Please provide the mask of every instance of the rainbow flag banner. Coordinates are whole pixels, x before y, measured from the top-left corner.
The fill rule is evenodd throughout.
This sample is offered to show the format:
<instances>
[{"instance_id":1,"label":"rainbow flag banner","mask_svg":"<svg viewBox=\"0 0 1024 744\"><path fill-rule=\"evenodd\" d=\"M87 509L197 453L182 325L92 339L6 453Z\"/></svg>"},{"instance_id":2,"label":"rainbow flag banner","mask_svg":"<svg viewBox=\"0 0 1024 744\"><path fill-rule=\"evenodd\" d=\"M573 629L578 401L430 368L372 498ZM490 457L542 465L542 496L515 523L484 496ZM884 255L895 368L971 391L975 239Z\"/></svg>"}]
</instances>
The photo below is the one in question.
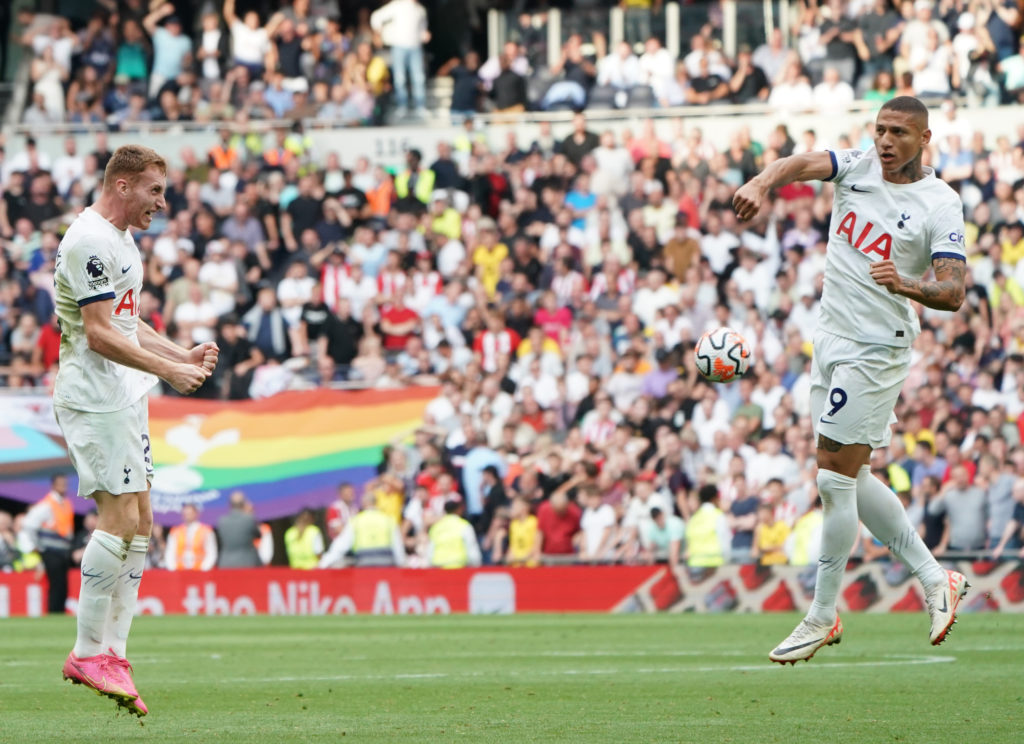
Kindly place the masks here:
<instances>
[{"instance_id":1,"label":"rainbow flag banner","mask_svg":"<svg viewBox=\"0 0 1024 744\"><path fill-rule=\"evenodd\" d=\"M157 523L175 524L182 505L195 502L203 507L202 520L210 524L226 511L230 492L240 489L253 504L260 520L291 515L306 506L317 508L332 501L338 484L347 480L359 486L374 477L384 445L407 438L422 424L425 405L437 395L437 387L419 387L396 390L344 391L322 390L286 392L261 400L224 402L172 397L150 398L150 435L155 471L151 494ZM45 495L49 476L55 472L73 474L63 439L53 417L52 400L47 396L4 396L0 398L0 496L31 503ZM78 513L91 509L91 501L75 498L74 503ZM70 486L73 493L78 484L72 476Z\"/></svg>"},{"instance_id":2,"label":"rainbow flag banner","mask_svg":"<svg viewBox=\"0 0 1024 744\"><path fill-rule=\"evenodd\" d=\"M316 507L330 503L340 482L364 483L375 475L384 445L409 436L422 424L425 405L438 393L436 387L381 391L334 391L326 390L287 392L263 400L232 402L209 401L165 397L152 399L150 406L150 433L155 469L151 493L155 513L178 512L184 503L198 503L204 507L203 520L208 522L226 510L228 494L240 489L254 505L259 518L268 519L292 514L305 506Z\"/></svg>"}]
</instances>

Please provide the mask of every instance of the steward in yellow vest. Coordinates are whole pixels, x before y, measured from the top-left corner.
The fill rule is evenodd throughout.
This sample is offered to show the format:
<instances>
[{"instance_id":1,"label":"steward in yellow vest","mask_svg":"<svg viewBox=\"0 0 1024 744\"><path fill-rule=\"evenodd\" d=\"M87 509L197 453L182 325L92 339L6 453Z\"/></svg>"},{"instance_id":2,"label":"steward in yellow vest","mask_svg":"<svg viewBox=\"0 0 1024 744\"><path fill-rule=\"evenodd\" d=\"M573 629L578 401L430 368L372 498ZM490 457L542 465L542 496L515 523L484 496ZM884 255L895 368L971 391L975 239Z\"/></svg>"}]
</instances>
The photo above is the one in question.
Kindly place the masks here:
<instances>
[{"instance_id":1,"label":"steward in yellow vest","mask_svg":"<svg viewBox=\"0 0 1024 744\"><path fill-rule=\"evenodd\" d=\"M796 521L792 534L792 543L790 559L790 564L797 566L808 566L817 563L820 547L820 537L823 521L823 515L819 498L815 500L813 507Z\"/></svg>"},{"instance_id":2,"label":"steward in yellow vest","mask_svg":"<svg viewBox=\"0 0 1024 744\"><path fill-rule=\"evenodd\" d=\"M391 516L378 509L376 495L368 492L362 499L362 510L351 519L352 529L352 550L357 566L396 566L393 545L398 525Z\"/></svg>"},{"instance_id":3,"label":"steward in yellow vest","mask_svg":"<svg viewBox=\"0 0 1024 744\"><path fill-rule=\"evenodd\" d=\"M453 499L444 503L445 515L429 529L430 549L430 564L435 567L448 568L463 568L467 566L479 566L482 562L475 532L471 524L458 514L462 503Z\"/></svg>"},{"instance_id":4,"label":"steward in yellow vest","mask_svg":"<svg viewBox=\"0 0 1024 744\"><path fill-rule=\"evenodd\" d=\"M718 506L719 493L715 485L706 485L699 490L698 497L701 505L686 524L686 555L688 567L716 567L724 564L726 552L729 547L729 540L723 540L728 529L724 514Z\"/></svg>"},{"instance_id":5,"label":"steward in yellow vest","mask_svg":"<svg viewBox=\"0 0 1024 744\"><path fill-rule=\"evenodd\" d=\"M312 569L317 567L320 555L324 552L324 544L322 534L314 522L313 512L305 508L300 514L293 525L285 532L284 540L290 567L294 569Z\"/></svg>"},{"instance_id":6,"label":"steward in yellow vest","mask_svg":"<svg viewBox=\"0 0 1024 744\"><path fill-rule=\"evenodd\" d=\"M422 156L418 150L412 149L407 153L406 158L408 168L395 177L395 193L400 200L412 196L425 205L430 203L434 190L436 176L432 170L420 167Z\"/></svg>"}]
</instances>

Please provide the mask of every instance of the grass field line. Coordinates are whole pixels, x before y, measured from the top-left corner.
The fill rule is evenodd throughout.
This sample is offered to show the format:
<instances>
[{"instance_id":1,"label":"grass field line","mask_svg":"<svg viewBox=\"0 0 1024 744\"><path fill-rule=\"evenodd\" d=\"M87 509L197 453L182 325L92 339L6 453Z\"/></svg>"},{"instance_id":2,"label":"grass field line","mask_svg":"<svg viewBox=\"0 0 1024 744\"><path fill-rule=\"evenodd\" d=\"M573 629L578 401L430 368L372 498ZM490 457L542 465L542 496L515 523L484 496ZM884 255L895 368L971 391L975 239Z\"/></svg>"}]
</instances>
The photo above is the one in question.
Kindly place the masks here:
<instances>
[{"instance_id":1,"label":"grass field line","mask_svg":"<svg viewBox=\"0 0 1024 744\"><path fill-rule=\"evenodd\" d=\"M478 678L485 677L496 679L509 677L524 678L570 676L603 676L629 674L651 675L701 672L708 673L776 670L777 666L766 662L758 665L670 666L665 667L570 669L520 671L512 670L488 670L449 672L418 672L386 674L354 674L258 677L224 678L221 682L231 684L273 684L290 682L367 681L403 681ZM836 668L906 666L955 662L958 658L951 656L884 655L881 659L844 662L820 662L813 664L813 668ZM188 684L189 680L169 680L170 683Z\"/></svg>"}]
</instances>

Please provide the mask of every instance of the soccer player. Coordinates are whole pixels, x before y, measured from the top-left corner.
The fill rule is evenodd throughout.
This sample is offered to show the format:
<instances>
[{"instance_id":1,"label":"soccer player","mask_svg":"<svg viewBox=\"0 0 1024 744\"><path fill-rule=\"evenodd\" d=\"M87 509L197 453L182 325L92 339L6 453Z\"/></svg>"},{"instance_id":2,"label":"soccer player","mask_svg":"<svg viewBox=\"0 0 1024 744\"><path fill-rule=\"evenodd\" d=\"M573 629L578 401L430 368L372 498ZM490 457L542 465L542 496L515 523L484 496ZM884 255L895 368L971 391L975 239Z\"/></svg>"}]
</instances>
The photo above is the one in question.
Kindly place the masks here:
<instances>
[{"instance_id":1,"label":"soccer player","mask_svg":"<svg viewBox=\"0 0 1024 744\"><path fill-rule=\"evenodd\" d=\"M962 574L942 569L919 538L896 495L871 474L868 462L872 449L889 445L894 407L909 370L911 346L921 327L909 299L938 310L956 311L963 303L965 266L963 209L958 195L921 162L923 150L931 138L926 107L914 97L899 96L884 104L876 117L875 146L865 152L854 150L812 152L776 160L734 194L733 206L740 220L748 220L759 213L771 189L797 181L818 180L834 182L835 190L819 325L814 341L811 396L812 422L817 435L817 484L825 512L814 599L811 608L795 630L768 655L779 664L810 658L820 647L839 642L844 631L836 609L836 600L847 559L859 531L858 519L914 572L923 585L931 619L930 642L936 646L944 640L956 618L957 608L969 585ZM935 278L920 280L930 266Z\"/></svg>"},{"instance_id":2,"label":"soccer player","mask_svg":"<svg viewBox=\"0 0 1024 744\"><path fill-rule=\"evenodd\" d=\"M94 499L99 521L81 559L82 580L77 615L77 640L63 667L64 678L111 698L138 717L148 712L136 689L124 654L137 599L152 525L149 485L153 471L149 444L147 394L160 377L181 394L194 393L210 375L218 360L218 347L211 342L186 350L161 336L139 318L144 266L129 227L148 229L154 213L165 208L166 163L154 150L131 144L117 149L106 166L100 198L73 221L59 247L55 267L56 307L62 330L59 370L54 389L55 414L79 478L79 496Z\"/></svg>"}]
</instances>

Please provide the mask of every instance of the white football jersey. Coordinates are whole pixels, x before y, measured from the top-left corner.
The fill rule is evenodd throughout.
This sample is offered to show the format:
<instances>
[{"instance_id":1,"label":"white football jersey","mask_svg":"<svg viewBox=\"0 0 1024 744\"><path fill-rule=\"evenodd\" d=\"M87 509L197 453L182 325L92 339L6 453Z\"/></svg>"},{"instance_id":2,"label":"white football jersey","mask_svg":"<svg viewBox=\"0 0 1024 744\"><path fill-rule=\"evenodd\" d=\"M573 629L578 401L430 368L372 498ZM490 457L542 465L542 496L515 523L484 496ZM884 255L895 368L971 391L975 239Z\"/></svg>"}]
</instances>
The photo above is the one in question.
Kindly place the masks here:
<instances>
[{"instance_id":1,"label":"white football jersey","mask_svg":"<svg viewBox=\"0 0 1024 744\"><path fill-rule=\"evenodd\" d=\"M130 233L119 229L91 208L86 208L71 225L59 245L55 266L56 310L61 326L60 364L55 383L54 400L56 404L76 410L91 412L109 412L123 409L135 403L159 381L155 376L111 361L89 349L80 308L95 301L113 300L111 322L115 329L138 345L139 300L143 282L143 266L140 254Z\"/></svg>"},{"instance_id":2,"label":"white football jersey","mask_svg":"<svg viewBox=\"0 0 1024 744\"><path fill-rule=\"evenodd\" d=\"M872 147L868 151L850 150L829 151L832 160L835 191L827 253L819 329L853 340L902 347L910 346L920 331L918 317L907 297L890 293L871 278L868 268L870 262L888 259L893 261L902 276L918 279L928 270L933 259L945 257L965 259L963 209L959 196L928 167L924 167L925 178L909 184L885 182L876 149Z\"/></svg>"}]
</instances>

